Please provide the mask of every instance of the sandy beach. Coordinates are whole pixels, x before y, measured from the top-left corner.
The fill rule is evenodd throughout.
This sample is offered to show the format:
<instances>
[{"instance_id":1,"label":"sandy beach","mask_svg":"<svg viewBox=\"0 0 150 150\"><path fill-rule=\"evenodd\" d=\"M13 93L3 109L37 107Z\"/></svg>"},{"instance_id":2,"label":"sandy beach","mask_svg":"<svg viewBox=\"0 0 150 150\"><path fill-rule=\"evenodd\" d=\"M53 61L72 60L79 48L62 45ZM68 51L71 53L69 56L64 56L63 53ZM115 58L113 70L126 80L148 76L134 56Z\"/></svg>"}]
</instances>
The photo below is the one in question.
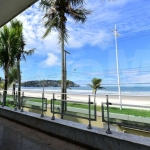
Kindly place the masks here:
<instances>
[{"instance_id":1,"label":"sandy beach","mask_svg":"<svg viewBox=\"0 0 150 150\"><path fill-rule=\"evenodd\" d=\"M122 104L124 104L139 105L144 106L150 106L150 96L145 96L129 95L122 95L121 98L122 100ZM67 100L74 101L88 102L89 100L89 95L81 94L83 95L75 94L68 94L67 96ZM24 96L33 97L42 97L42 95L41 91L33 90L25 90L21 92L24 92ZM119 97L120 96L114 95L108 95L109 102L113 103L117 103L120 104ZM97 95L96 97L96 101L97 105L101 105L101 102L106 102L106 95ZM48 91L45 91L44 93L44 97L48 99L52 99L53 97L53 93ZM54 98L57 99L61 99L61 94L57 92L57 93L54 94ZM94 101L94 95L89 93L90 94L90 98L93 103ZM12 91L9 90L8 93L11 94L12 94Z\"/></svg>"}]
</instances>

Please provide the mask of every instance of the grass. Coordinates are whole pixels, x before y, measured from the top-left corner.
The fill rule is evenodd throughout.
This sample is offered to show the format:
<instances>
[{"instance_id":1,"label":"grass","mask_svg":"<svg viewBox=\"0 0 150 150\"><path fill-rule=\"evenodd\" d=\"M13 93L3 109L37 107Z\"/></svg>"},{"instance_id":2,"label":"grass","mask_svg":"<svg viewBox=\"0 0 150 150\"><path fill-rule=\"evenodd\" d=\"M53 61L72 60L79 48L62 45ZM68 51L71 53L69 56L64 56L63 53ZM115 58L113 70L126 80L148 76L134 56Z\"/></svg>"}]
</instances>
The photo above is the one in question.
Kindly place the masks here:
<instances>
[{"instance_id":1,"label":"grass","mask_svg":"<svg viewBox=\"0 0 150 150\"><path fill-rule=\"evenodd\" d=\"M13 96L11 95L7 95L6 98L13 98Z\"/></svg>"},{"instance_id":2,"label":"grass","mask_svg":"<svg viewBox=\"0 0 150 150\"><path fill-rule=\"evenodd\" d=\"M67 106L70 107L77 108L88 109L89 105L88 107L88 104L83 104L71 102L67 102ZM36 99L29 99L28 101L36 102L40 102L41 103L42 102L40 98L39 100L35 98ZM55 101L55 105L61 105L61 102L59 101ZM100 111L101 107L99 106L97 106L97 110ZM92 104L91 106L91 110L94 110L94 106ZM51 100L48 100L47 103L50 104L51 102Z\"/></svg>"},{"instance_id":3,"label":"grass","mask_svg":"<svg viewBox=\"0 0 150 150\"><path fill-rule=\"evenodd\" d=\"M79 108L84 109L88 109L89 107L89 105L88 104L84 104L71 102L67 102L67 107ZM61 102L59 101L55 101L55 105L61 105ZM100 111L101 109L101 107L99 106L97 106L97 111ZM94 110L94 105L91 105L91 110Z\"/></svg>"},{"instance_id":4,"label":"grass","mask_svg":"<svg viewBox=\"0 0 150 150\"><path fill-rule=\"evenodd\" d=\"M137 116L146 117L150 117L150 111L146 110L139 110L137 109L123 108L121 111L120 108L112 107L110 107L109 110L111 113L123 114ZM78 108L84 109L88 109L89 105L88 107L88 104L84 104L71 102L67 102L67 106L69 107ZM33 98L29 99L26 100L28 101L37 102L41 103L42 101L41 99ZM55 105L61 105L61 102L59 101L55 101ZM101 106L97 106L97 111L101 111ZM94 106L92 104L91 106L91 110L94 110ZM51 100L47 100L47 103L50 104L51 102ZM7 98L11 98L11 96L7 96Z\"/></svg>"},{"instance_id":5,"label":"grass","mask_svg":"<svg viewBox=\"0 0 150 150\"><path fill-rule=\"evenodd\" d=\"M14 102L13 101L11 102L7 100L6 101L6 106L13 108L15 108Z\"/></svg>"},{"instance_id":6,"label":"grass","mask_svg":"<svg viewBox=\"0 0 150 150\"><path fill-rule=\"evenodd\" d=\"M135 109L123 108L121 111L120 108L110 107L109 110L111 113L123 114L137 116L146 117L150 117L150 111L146 110L141 110Z\"/></svg>"},{"instance_id":7,"label":"grass","mask_svg":"<svg viewBox=\"0 0 150 150\"><path fill-rule=\"evenodd\" d=\"M24 98L28 101L37 102L42 103L42 99L41 98L37 99L39 98Z\"/></svg>"},{"instance_id":8,"label":"grass","mask_svg":"<svg viewBox=\"0 0 150 150\"><path fill-rule=\"evenodd\" d=\"M146 110L130 109L125 108L121 110L119 109L121 108L111 107L110 106L109 111L112 113L123 114L137 116L146 117L150 117L150 111ZM84 109L88 109L88 104L84 104L71 102L67 102L67 106L69 107L78 108ZM37 102L41 102L41 100L36 99L32 99L29 101ZM61 105L61 102L59 101L55 101L55 105ZM101 111L101 106L97 106L97 111ZM94 110L94 107L95 106L91 105L91 110ZM51 102L51 100L48 100L48 104L52 103Z\"/></svg>"}]
</instances>

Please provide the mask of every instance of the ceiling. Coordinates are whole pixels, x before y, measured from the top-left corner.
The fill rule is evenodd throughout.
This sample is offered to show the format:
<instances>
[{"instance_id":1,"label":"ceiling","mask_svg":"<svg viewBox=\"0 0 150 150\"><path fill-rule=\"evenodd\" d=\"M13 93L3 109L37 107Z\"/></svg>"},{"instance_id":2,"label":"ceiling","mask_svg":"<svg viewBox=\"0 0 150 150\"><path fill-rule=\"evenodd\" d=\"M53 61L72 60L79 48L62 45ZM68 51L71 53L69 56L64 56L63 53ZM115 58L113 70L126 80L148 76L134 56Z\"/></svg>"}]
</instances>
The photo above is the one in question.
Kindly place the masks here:
<instances>
[{"instance_id":1,"label":"ceiling","mask_svg":"<svg viewBox=\"0 0 150 150\"><path fill-rule=\"evenodd\" d=\"M0 0L0 27L2 27L4 25L16 16L22 12L33 4L39 0Z\"/></svg>"}]
</instances>

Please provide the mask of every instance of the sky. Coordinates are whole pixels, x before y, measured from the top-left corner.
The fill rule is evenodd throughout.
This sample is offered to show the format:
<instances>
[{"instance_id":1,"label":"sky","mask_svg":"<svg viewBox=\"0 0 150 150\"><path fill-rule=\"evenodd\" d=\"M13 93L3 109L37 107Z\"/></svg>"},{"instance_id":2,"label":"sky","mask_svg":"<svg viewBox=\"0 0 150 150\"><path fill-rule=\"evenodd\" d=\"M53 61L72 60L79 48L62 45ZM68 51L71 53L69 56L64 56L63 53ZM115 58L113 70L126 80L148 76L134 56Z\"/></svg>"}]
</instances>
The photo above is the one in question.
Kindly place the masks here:
<instances>
[{"instance_id":1,"label":"sky","mask_svg":"<svg viewBox=\"0 0 150 150\"><path fill-rule=\"evenodd\" d=\"M84 8L91 10L91 14L87 16L87 20L84 24L75 22L72 18L68 17L67 20L67 28L69 37L64 49L71 53L67 55L67 79L83 86L91 82L94 77L102 79L102 85L117 85L116 56L116 51L115 38L113 32L116 23L118 35L117 40L117 44L119 67L120 83L123 85L129 85L133 84L142 85L146 85L150 84L150 8L149 1L137 0L85 0ZM58 36L57 31L52 31L45 39L41 38L46 30L43 25L44 21L42 18L45 12L39 7L39 2L37 2L18 16L16 18L23 22L24 29L23 33L26 41L26 45L25 50L36 49L34 55L26 57L26 61L21 60L22 81L41 80L61 80L61 53L60 46L58 42ZM0 71L0 76L4 76L2 68Z\"/></svg>"}]
</instances>

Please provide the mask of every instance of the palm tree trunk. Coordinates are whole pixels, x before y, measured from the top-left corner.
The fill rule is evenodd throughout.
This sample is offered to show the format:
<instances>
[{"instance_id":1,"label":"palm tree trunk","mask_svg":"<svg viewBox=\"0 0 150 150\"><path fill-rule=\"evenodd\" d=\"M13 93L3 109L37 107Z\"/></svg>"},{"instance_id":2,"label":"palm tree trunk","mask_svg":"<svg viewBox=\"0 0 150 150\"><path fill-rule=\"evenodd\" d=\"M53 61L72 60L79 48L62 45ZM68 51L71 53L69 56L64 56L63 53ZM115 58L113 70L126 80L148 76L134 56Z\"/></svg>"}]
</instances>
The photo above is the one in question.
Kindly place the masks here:
<instances>
[{"instance_id":1,"label":"palm tree trunk","mask_svg":"<svg viewBox=\"0 0 150 150\"><path fill-rule=\"evenodd\" d=\"M96 92L95 90L94 97L94 104L96 101Z\"/></svg>"},{"instance_id":2,"label":"palm tree trunk","mask_svg":"<svg viewBox=\"0 0 150 150\"><path fill-rule=\"evenodd\" d=\"M96 102L96 92L95 90L94 101L94 105L95 113L95 117L97 117L97 113Z\"/></svg>"},{"instance_id":3,"label":"palm tree trunk","mask_svg":"<svg viewBox=\"0 0 150 150\"><path fill-rule=\"evenodd\" d=\"M16 85L14 81L13 86L13 92L12 94L15 98L15 89Z\"/></svg>"},{"instance_id":4,"label":"palm tree trunk","mask_svg":"<svg viewBox=\"0 0 150 150\"><path fill-rule=\"evenodd\" d=\"M61 82L62 80L61 85L61 93L65 93L65 74L64 61L64 42L61 38L61 51L62 55L61 58L62 56L61 60L62 66L61 65L62 69L62 77ZM65 96L64 94L61 94L61 99L64 100Z\"/></svg>"},{"instance_id":5,"label":"palm tree trunk","mask_svg":"<svg viewBox=\"0 0 150 150\"><path fill-rule=\"evenodd\" d=\"M18 106L19 110L21 107L21 103L20 99L22 98L20 98L21 94L21 79L20 66L20 58L17 58L17 63L18 77Z\"/></svg>"},{"instance_id":6,"label":"palm tree trunk","mask_svg":"<svg viewBox=\"0 0 150 150\"><path fill-rule=\"evenodd\" d=\"M4 90L3 101L4 107L6 104L6 99L7 93L8 79L8 67L5 67L5 77Z\"/></svg>"},{"instance_id":7,"label":"palm tree trunk","mask_svg":"<svg viewBox=\"0 0 150 150\"><path fill-rule=\"evenodd\" d=\"M65 96L64 93L66 92L66 88L65 83L66 85L65 80L65 73L64 58L64 34L63 29L64 31L64 26L63 19L60 20L62 20L61 23L61 51L62 55L61 56L62 70L62 78L61 82L62 80L61 85L61 91L62 95L61 93L61 99L64 100L65 100ZM64 105L64 101L62 101L61 106L61 119L63 119ZM62 16L64 15L63 13Z\"/></svg>"}]
</instances>

